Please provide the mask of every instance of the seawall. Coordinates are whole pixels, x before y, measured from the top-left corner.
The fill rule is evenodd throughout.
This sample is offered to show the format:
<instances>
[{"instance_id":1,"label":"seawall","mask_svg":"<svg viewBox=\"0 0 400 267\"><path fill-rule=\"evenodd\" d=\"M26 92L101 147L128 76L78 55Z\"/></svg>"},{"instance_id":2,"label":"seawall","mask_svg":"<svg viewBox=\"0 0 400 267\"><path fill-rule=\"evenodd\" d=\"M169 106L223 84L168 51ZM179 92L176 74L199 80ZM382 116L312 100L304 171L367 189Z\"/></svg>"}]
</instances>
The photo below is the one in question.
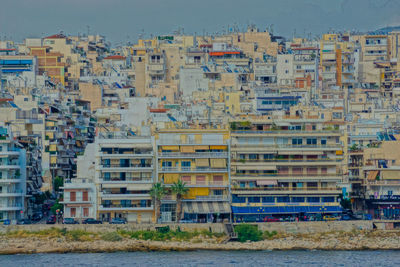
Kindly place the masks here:
<instances>
[{"instance_id":1,"label":"seawall","mask_svg":"<svg viewBox=\"0 0 400 267\"><path fill-rule=\"evenodd\" d=\"M183 231L190 231L188 232L205 230L217 233L221 233L225 232L224 224L220 223L204 224L133 224L129 223L122 225L112 225L108 224L96 225L83 225L85 224L71 225L58 224L50 225L43 224L21 225L16 225L0 226L0 232L23 230L30 231L38 231L48 229L52 227L61 228L67 228L67 230L84 230L90 232L111 232L120 229L132 231L145 230L154 230L158 227L169 226L171 230L175 230L179 227ZM262 231L275 231L283 233L296 234L303 234L331 232L350 232L356 230L373 230L373 221L337 221L327 222L323 221L321 222L278 222L258 223L254 223L254 225L258 225L258 229Z\"/></svg>"}]
</instances>

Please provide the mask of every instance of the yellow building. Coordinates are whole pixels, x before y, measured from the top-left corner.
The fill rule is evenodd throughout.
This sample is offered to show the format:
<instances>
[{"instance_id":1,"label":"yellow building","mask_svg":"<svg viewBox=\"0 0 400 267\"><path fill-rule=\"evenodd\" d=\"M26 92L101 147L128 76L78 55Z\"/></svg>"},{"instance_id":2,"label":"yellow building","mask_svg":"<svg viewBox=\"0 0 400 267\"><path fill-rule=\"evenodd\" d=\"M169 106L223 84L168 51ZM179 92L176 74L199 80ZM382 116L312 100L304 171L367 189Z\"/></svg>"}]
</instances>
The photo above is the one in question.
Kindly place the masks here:
<instances>
[{"instance_id":1,"label":"yellow building","mask_svg":"<svg viewBox=\"0 0 400 267\"><path fill-rule=\"evenodd\" d=\"M230 216L229 195L230 176L229 139L229 131L218 129L164 129L156 132L157 174L158 181L163 183L167 188L179 180L185 183L190 191L184 196L183 203L183 215L181 219L189 220L197 222L213 222L229 220ZM167 222L176 220L176 198L170 195L162 200L161 211L161 221Z\"/></svg>"}]
</instances>

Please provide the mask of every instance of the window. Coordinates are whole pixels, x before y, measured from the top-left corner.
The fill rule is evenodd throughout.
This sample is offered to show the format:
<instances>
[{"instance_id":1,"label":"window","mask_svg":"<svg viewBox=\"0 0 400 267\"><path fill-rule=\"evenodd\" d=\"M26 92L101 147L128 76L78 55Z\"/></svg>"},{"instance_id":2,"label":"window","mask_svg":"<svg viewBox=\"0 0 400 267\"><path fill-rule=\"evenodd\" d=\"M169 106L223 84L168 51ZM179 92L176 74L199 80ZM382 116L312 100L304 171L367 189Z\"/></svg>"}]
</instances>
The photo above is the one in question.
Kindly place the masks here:
<instances>
[{"instance_id":1,"label":"window","mask_svg":"<svg viewBox=\"0 0 400 267\"><path fill-rule=\"evenodd\" d=\"M89 208L83 208L83 217L89 217Z\"/></svg>"},{"instance_id":2,"label":"window","mask_svg":"<svg viewBox=\"0 0 400 267\"><path fill-rule=\"evenodd\" d=\"M274 197L262 197L262 202L265 203L274 203L275 202Z\"/></svg>"},{"instance_id":3,"label":"window","mask_svg":"<svg viewBox=\"0 0 400 267\"><path fill-rule=\"evenodd\" d=\"M71 217L76 217L76 208L70 208L70 213Z\"/></svg>"},{"instance_id":4,"label":"window","mask_svg":"<svg viewBox=\"0 0 400 267\"><path fill-rule=\"evenodd\" d=\"M307 138L307 145L316 145L317 143L317 139L315 138Z\"/></svg>"},{"instance_id":5,"label":"window","mask_svg":"<svg viewBox=\"0 0 400 267\"><path fill-rule=\"evenodd\" d=\"M307 200L309 203L318 203L321 201L319 199L321 198L317 197L308 197Z\"/></svg>"},{"instance_id":6,"label":"window","mask_svg":"<svg viewBox=\"0 0 400 267\"><path fill-rule=\"evenodd\" d=\"M76 192L70 192L70 201L76 201Z\"/></svg>"},{"instance_id":7,"label":"window","mask_svg":"<svg viewBox=\"0 0 400 267\"><path fill-rule=\"evenodd\" d=\"M258 156L257 154L249 154L249 159L252 160L257 160Z\"/></svg>"},{"instance_id":8,"label":"window","mask_svg":"<svg viewBox=\"0 0 400 267\"><path fill-rule=\"evenodd\" d=\"M222 185L223 183L223 176L221 175L217 175L213 176L213 184L216 185Z\"/></svg>"},{"instance_id":9,"label":"window","mask_svg":"<svg viewBox=\"0 0 400 267\"><path fill-rule=\"evenodd\" d=\"M204 176L196 176L196 184L199 185L204 185L206 182L206 177Z\"/></svg>"},{"instance_id":10,"label":"window","mask_svg":"<svg viewBox=\"0 0 400 267\"><path fill-rule=\"evenodd\" d=\"M300 138L293 138L292 141L292 145L302 145L302 141L304 141Z\"/></svg>"},{"instance_id":11,"label":"window","mask_svg":"<svg viewBox=\"0 0 400 267\"><path fill-rule=\"evenodd\" d=\"M181 178L182 182L188 185L192 184L191 183L191 176L182 176Z\"/></svg>"},{"instance_id":12,"label":"window","mask_svg":"<svg viewBox=\"0 0 400 267\"><path fill-rule=\"evenodd\" d=\"M292 197L292 202L298 203L305 202L305 197Z\"/></svg>"},{"instance_id":13,"label":"window","mask_svg":"<svg viewBox=\"0 0 400 267\"><path fill-rule=\"evenodd\" d=\"M280 203L286 203L290 202L290 198L285 196L286 197L277 197L277 202Z\"/></svg>"},{"instance_id":14,"label":"window","mask_svg":"<svg viewBox=\"0 0 400 267\"><path fill-rule=\"evenodd\" d=\"M335 198L333 197L322 197L322 202L335 202Z\"/></svg>"},{"instance_id":15,"label":"window","mask_svg":"<svg viewBox=\"0 0 400 267\"><path fill-rule=\"evenodd\" d=\"M260 197L248 197L248 203L260 203Z\"/></svg>"},{"instance_id":16,"label":"window","mask_svg":"<svg viewBox=\"0 0 400 267\"><path fill-rule=\"evenodd\" d=\"M327 140L325 139L321 139L321 145L326 145L327 144Z\"/></svg>"},{"instance_id":17,"label":"window","mask_svg":"<svg viewBox=\"0 0 400 267\"><path fill-rule=\"evenodd\" d=\"M88 201L88 193L89 192L85 191L83 192L82 193L82 200L84 201Z\"/></svg>"},{"instance_id":18,"label":"window","mask_svg":"<svg viewBox=\"0 0 400 267\"><path fill-rule=\"evenodd\" d=\"M246 198L244 197L239 197L236 195L232 195L232 202L235 203L246 203Z\"/></svg>"},{"instance_id":19,"label":"window","mask_svg":"<svg viewBox=\"0 0 400 267\"><path fill-rule=\"evenodd\" d=\"M189 161L182 161L181 165L182 163L182 167L190 168L191 164L191 162Z\"/></svg>"}]
</instances>

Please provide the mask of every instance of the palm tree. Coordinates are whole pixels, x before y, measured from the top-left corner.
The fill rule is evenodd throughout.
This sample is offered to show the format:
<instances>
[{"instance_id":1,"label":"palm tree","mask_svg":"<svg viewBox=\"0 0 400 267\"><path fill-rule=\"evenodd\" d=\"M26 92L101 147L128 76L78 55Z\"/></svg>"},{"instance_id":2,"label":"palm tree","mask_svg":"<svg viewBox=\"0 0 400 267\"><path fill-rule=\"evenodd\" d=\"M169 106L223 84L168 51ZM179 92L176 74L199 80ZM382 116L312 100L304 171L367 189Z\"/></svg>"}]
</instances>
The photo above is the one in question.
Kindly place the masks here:
<instances>
[{"instance_id":1,"label":"palm tree","mask_svg":"<svg viewBox=\"0 0 400 267\"><path fill-rule=\"evenodd\" d=\"M166 192L166 188L165 187L162 183L159 182L154 184L150 190L150 196L154 199L156 216L156 223L157 223L160 217L161 207L161 199L165 196Z\"/></svg>"},{"instance_id":2,"label":"palm tree","mask_svg":"<svg viewBox=\"0 0 400 267\"><path fill-rule=\"evenodd\" d=\"M185 183L180 180L177 181L179 182L174 182L171 187L171 192L176 195L177 206L176 207L176 220L178 223L182 216L182 197L187 194L189 190L186 186L186 183Z\"/></svg>"}]
</instances>

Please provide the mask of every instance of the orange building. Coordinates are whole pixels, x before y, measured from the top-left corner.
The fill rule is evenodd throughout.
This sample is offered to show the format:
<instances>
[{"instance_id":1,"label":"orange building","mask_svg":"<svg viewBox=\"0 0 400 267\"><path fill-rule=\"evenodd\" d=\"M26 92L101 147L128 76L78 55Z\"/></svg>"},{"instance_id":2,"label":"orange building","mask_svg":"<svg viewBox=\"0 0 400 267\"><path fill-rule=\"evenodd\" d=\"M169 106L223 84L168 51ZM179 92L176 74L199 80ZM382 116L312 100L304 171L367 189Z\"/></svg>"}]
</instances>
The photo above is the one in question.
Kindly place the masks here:
<instances>
[{"instance_id":1,"label":"orange building","mask_svg":"<svg viewBox=\"0 0 400 267\"><path fill-rule=\"evenodd\" d=\"M55 83L60 83L64 86L68 85L67 84L67 80L65 76L65 68L66 70L65 63L61 63L61 59L64 55L60 53L51 52L50 47L46 46L41 46L39 47L30 47L30 55L36 56L38 60L38 65L39 75L46 73L51 79Z\"/></svg>"}]
</instances>

